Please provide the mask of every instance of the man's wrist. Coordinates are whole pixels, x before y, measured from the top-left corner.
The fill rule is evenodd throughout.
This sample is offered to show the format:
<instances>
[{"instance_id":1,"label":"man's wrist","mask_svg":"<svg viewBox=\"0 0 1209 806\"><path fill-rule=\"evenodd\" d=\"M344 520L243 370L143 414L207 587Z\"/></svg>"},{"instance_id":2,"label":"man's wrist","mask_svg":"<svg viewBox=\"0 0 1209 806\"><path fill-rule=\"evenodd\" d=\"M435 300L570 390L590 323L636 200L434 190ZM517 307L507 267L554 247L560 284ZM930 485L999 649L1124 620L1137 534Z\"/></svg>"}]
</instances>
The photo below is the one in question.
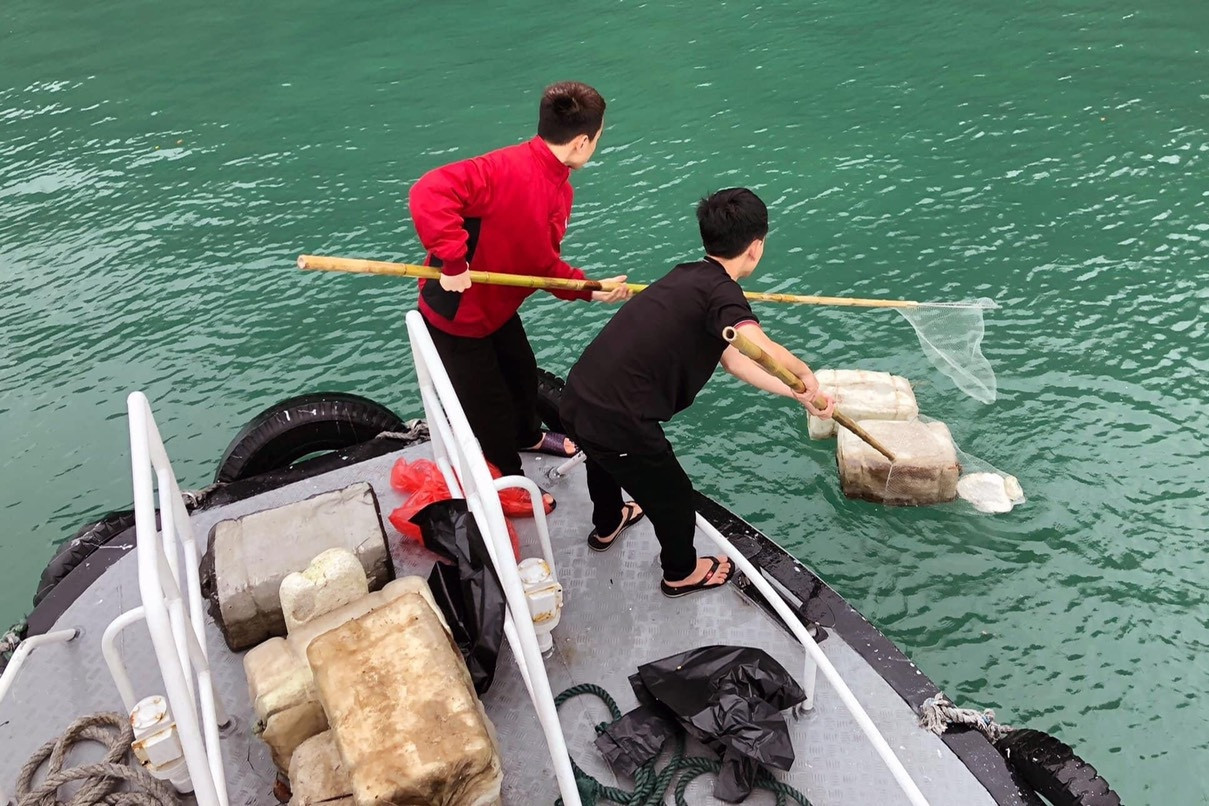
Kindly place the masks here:
<instances>
[{"instance_id":1,"label":"man's wrist","mask_svg":"<svg viewBox=\"0 0 1209 806\"><path fill-rule=\"evenodd\" d=\"M442 260L441 273L447 276L457 276L466 272L469 267L465 257L454 259Z\"/></svg>"}]
</instances>

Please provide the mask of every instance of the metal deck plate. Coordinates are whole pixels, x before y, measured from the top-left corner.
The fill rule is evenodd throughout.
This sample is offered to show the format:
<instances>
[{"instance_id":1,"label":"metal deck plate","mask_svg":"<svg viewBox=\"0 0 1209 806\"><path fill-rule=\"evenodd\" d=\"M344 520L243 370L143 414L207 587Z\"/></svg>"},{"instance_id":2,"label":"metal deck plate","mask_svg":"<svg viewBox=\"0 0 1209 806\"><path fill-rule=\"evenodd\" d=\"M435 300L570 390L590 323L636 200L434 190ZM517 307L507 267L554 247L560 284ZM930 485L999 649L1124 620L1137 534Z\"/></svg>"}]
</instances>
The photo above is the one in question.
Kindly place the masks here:
<instances>
[{"instance_id":1,"label":"metal deck plate","mask_svg":"<svg viewBox=\"0 0 1209 806\"><path fill-rule=\"evenodd\" d=\"M592 526L582 467L556 486L543 483L554 460L529 456L526 471L555 494L560 505L549 519L559 578L565 589L566 603L547 670L556 693L576 683L598 683L612 693L624 712L636 704L626 679L640 664L700 645L719 643L759 646L799 675L804 651L782 627L733 588L669 601L658 590L657 544L648 522L631 528L617 546L602 555L588 550L585 539ZM10 788L22 763L41 743L59 734L76 716L102 710L122 710L120 701L99 651L101 633L112 618L139 603L134 554L119 561L63 614L58 626L81 626L85 633L71 645L40 648L30 658L0 711L0 779ZM793 770L779 777L806 793L815 806L861 806L906 803L905 797L826 681L820 677L814 710L791 724L797 757ZM822 647L934 806L977 806L995 801L942 741L916 727L913 711L868 664L833 632ZM544 740L511 654L504 652L493 687L483 699L499 736L505 772L504 798L506 804L552 804L557 793ZM220 694L238 722L223 740L231 804L271 804L275 769L263 744L250 733L252 717L240 655L229 652L212 624L207 643ZM385 518L402 499L387 484L395 453L193 516L195 535L202 540L216 521L298 500L360 480L373 483ZM622 785L596 754L593 726L606 718L603 708L582 698L563 706L562 720L572 754L584 769L609 785ZM125 632L121 647L139 696L162 691L145 626L134 625ZM399 574L427 574L431 562L426 552L404 541L386 524ZM699 778L688 790L691 803L713 804L711 777ZM538 553L531 520L516 520L526 554ZM403 451L409 459L429 454L427 444ZM755 794L747 803L773 803L767 795ZM712 547L699 535L698 550L707 554Z\"/></svg>"}]
</instances>

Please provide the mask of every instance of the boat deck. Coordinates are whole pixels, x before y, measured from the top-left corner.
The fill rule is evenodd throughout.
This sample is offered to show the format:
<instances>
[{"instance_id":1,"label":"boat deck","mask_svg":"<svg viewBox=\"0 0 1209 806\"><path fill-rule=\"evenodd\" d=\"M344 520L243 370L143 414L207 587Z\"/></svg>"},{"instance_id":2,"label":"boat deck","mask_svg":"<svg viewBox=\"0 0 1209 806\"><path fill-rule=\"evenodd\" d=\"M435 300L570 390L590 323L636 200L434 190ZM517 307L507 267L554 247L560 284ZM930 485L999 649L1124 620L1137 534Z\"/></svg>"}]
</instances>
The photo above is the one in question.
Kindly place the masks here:
<instances>
[{"instance_id":1,"label":"boat deck","mask_svg":"<svg viewBox=\"0 0 1209 806\"><path fill-rule=\"evenodd\" d=\"M616 548L602 555L589 550L584 539L592 527L582 466L554 485L544 483L552 458L528 457L526 471L555 494L559 505L549 519L559 578L567 601L547 669L555 693L578 683L599 683L615 697L624 712L637 704L626 679L641 663L705 644L735 644L761 647L797 676L801 673L804 651L781 624L735 586L671 601L658 592L657 542L647 521L629 530ZM58 735L74 718L98 711L123 709L100 652L101 634L114 616L140 603L134 554L129 552L110 567L57 620L58 627L81 626L83 635L71 644L41 648L30 657L0 711L0 779L10 788L21 765L41 743ZM815 709L790 722L797 756L793 769L777 776L805 793L815 806L859 806L905 804L906 798L825 679L819 675ZM945 742L917 727L913 709L860 653L833 630L820 644L933 806L976 806L998 802ZM505 646L494 684L483 700L498 733L505 772L505 804L552 804L557 792L545 742L518 671ZM275 804L272 788L276 773L266 748L254 735L241 655L228 652L216 626L208 622L208 648L220 695L238 721L223 739L231 804ZM247 499L193 513L194 534L202 541L217 521L299 500L364 479L374 486L384 518L402 499L389 486L389 469L398 455L416 458L430 453L426 443L300 481ZM614 776L595 751L593 726L608 717L590 698L578 698L562 708L562 721L574 759L606 785L630 785ZM147 630L137 624L125 632L120 646L139 696L162 691ZM427 574L432 562L426 551L402 539L386 524L398 575ZM711 776L692 783L688 802L713 805ZM525 554L539 553L531 520L516 520ZM1037 804L1032 796L997 794L999 803ZM746 803L773 803L771 796L757 791ZM709 553L713 544L699 535L698 551Z\"/></svg>"}]
</instances>

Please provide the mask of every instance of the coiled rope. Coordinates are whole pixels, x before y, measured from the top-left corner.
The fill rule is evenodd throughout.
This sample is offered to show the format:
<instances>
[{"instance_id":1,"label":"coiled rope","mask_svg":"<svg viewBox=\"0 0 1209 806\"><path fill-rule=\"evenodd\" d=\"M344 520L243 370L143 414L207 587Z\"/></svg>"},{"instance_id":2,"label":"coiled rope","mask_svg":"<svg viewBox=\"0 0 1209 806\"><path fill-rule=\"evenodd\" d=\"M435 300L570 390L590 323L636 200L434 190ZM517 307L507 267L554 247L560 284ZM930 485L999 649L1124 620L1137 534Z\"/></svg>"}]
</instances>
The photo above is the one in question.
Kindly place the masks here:
<instances>
[{"instance_id":1,"label":"coiled rope","mask_svg":"<svg viewBox=\"0 0 1209 806\"><path fill-rule=\"evenodd\" d=\"M176 806L179 802L174 788L169 784L154 778L140 766L126 764L125 759L131 748L133 733L129 718L117 713L99 713L81 718L72 723L61 737L48 742L35 752L22 768L16 786L17 806L90 806L95 803L110 806ZM103 761L64 768L64 763L73 746L83 742L95 742L107 748ZM60 800L59 789L72 782L81 782L80 789L66 800ZM35 786L34 777L43 764L47 765L46 777ZM116 791L124 784L130 785L128 790Z\"/></svg>"},{"instance_id":2,"label":"coiled rope","mask_svg":"<svg viewBox=\"0 0 1209 806\"><path fill-rule=\"evenodd\" d=\"M988 708L982 711L965 708L958 708L942 692L926 700L921 706L918 721L921 727L937 735L943 734L949 725L960 725L975 729L984 734L993 744L1011 732L1014 728L997 723L994 711Z\"/></svg>"},{"instance_id":3,"label":"coiled rope","mask_svg":"<svg viewBox=\"0 0 1209 806\"><path fill-rule=\"evenodd\" d=\"M586 806L594 806L600 803L613 803L622 806L660 806L671 784L675 780L674 796L676 806L688 806L686 792L692 781L706 773L718 773L722 766L717 760L701 757L685 757L685 736L681 731L676 738L671 757L663 769L657 769L658 759L651 759L634 773L634 791L606 786L582 770L572 758L571 762L582 802ZM597 734L603 733L609 725L621 718L622 714L614 699L602 687L592 684L580 684L565 690L554 700L557 707L578 696L590 695L600 698L610 713L611 721L599 723L595 728ZM761 769L755 784L756 788L767 790L774 794L777 806L787 806L791 800L802 806L811 806L804 794L774 778L766 769ZM556 806L563 806L561 798L556 801Z\"/></svg>"}]
</instances>

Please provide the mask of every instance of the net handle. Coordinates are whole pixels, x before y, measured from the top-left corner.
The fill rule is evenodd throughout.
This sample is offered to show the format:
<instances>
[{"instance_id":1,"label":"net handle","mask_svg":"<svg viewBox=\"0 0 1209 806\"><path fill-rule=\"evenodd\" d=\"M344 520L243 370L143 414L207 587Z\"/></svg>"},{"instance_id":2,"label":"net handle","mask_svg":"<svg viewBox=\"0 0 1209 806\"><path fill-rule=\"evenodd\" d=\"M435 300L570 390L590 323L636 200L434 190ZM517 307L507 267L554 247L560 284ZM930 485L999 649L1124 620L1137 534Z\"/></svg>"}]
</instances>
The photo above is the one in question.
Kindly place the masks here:
<instances>
[{"instance_id":1,"label":"net handle","mask_svg":"<svg viewBox=\"0 0 1209 806\"><path fill-rule=\"evenodd\" d=\"M440 279L441 271L435 267L389 262L304 254L297 258L298 268L305 270L400 276L427 279ZM745 297L753 301L847 307L882 308L959 307L986 307L981 303L976 304L956 303L931 303L903 300L887 300L774 293L745 291ZM473 283L540 289L553 289L577 291L612 291L621 284L597 281L471 271L470 278ZM632 293L639 293L649 286L639 283L625 283Z\"/></svg>"},{"instance_id":2,"label":"net handle","mask_svg":"<svg viewBox=\"0 0 1209 806\"><path fill-rule=\"evenodd\" d=\"M799 394L807 392L803 381L768 354L758 345L748 339L733 327L725 327L722 334L723 339L745 356L757 363L764 370L780 380ZM850 431L867 444L887 458L892 464L896 457L875 438L848 416L836 410L832 415L832 419L838 424ZM826 408L827 400L821 396L816 398L815 405L821 408Z\"/></svg>"}]
</instances>

